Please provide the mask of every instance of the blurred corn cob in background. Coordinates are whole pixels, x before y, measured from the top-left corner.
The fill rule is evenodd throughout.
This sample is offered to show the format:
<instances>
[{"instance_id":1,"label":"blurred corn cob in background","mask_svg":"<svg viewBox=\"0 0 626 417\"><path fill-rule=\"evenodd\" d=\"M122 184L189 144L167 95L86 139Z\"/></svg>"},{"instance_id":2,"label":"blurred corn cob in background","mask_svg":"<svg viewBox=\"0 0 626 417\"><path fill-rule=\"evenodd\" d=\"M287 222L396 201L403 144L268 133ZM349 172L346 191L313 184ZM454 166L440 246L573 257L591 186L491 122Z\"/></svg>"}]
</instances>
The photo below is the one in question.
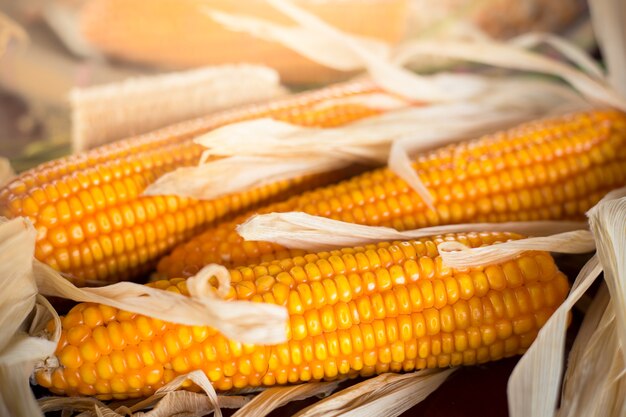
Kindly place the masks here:
<instances>
[{"instance_id":1,"label":"blurred corn cob in background","mask_svg":"<svg viewBox=\"0 0 626 417\"><path fill-rule=\"evenodd\" d=\"M267 65L279 71L283 82L292 83L327 82L341 77L340 73L321 66L275 43L225 29L202 11L208 8L228 12L241 13L259 18L267 18L280 23L288 23L288 20L263 0L240 2L217 0L208 2L200 0L159 0L147 2L140 0L88 0L79 12L79 26L87 41L98 50L119 58L153 65L164 68L189 68L226 62L235 63L245 62ZM352 0L337 2L298 0L297 3L340 29L352 34L369 37L391 43L398 42L405 33L407 10L407 0L378 0L365 2Z\"/></svg>"},{"instance_id":2,"label":"blurred corn cob in background","mask_svg":"<svg viewBox=\"0 0 626 417\"><path fill-rule=\"evenodd\" d=\"M613 189L626 184L626 114L612 110L595 110L531 122L475 140L449 146L417 156L413 167L434 198L436 211L429 210L417 193L387 168L365 173L335 185L326 186L259 209L257 213L297 211L353 223L375 226L386 226L401 230L456 223L544 220L582 220L586 211ZM235 266L295 256L303 251L286 249L276 244L243 240L234 229L254 213L249 213L210 229L176 248L158 263L158 272L165 277L192 276L205 264L216 263Z\"/></svg>"},{"instance_id":3,"label":"blurred corn cob in background","mask_svg":"<svg viewBox=\"0 0 626 417\"><path fill-rule=\"evenodd\" d=\"M302 256L232 269L230 273L233 285L227 298L278 304L289 310L288 342L273 346L249 345L229 340L212 328L180 326L96 304L85 303L77 305L62 320L63 331L57 349L58 366L41 368L35 372L35 381L56 393L68 395L89 395L104 399L119 399L149 395L177 376L198 369L202 370L218 390L292 383L429 368L477 364L523 353L530 346L540 328L569 292L567 279L556 267L551 256L545 252L525 252L509 261L483 267L452 269L443 266L436 246L443 241L458 241L472 248L521 238L514 234L486 232L440 236L405 242L384 243ZM184 278L150 284L156 287L188 295Z\"/></svg>"},{"instance_id":4,"label":"blurred corn cob in background","mask_svg":"<svg viewBox=\"0 0 626 417\"><path fill-rule=\"evenodd\" d=\"M199 201L187 198L155 196L140 196L144 189L160 176L179 167L196 165L204 148L192 142L194 136L231 122L259 117L269 117L306 126L336 126L371 115L378 114L380 110L356 103L335 101L339 98L367 94L376 89L365 82L333 87L260 105L250 106L194 120L152 133L122 141L87 152L47 163L20 175L0 191L0 215L9 217L24 216L32 220L38 232L36 257L80 283L87 281L114 281L136 277L148 271L155 261L173 247L212 223L258 204L339 179L355 172L351 169L274 183L244 192L209 201Z\"/></svg>"},{"instance_id":5,"label":"blurred corn cob in background","mask_svg":"<svg viewBox=\"0 0 626 417\"><path fill-rule=\"evenodd\" d=\"M287 19L262 0L241 2L188 0L155 0L148 2L137 0L88 0L78 11L78 25L87 42L97 50L115 57L165 68L187 68L226 62L236 63L241 62L265 64L278 70L285 83L317 83L335 80L345 75L317 64L276 43L225 29L200 11L205 8L269 19L278 23L289 23ZM296 0L296 4L345 32L394 44L407 37L431 36L449 24L474 26L493 36L505 38L531 30L559 32L574 22L584 8L579 0L534 0L522 2L507 0L449 0L376 0L372 1L344 0L340 2L309 0Z\"/></svg>"}]
</instances>

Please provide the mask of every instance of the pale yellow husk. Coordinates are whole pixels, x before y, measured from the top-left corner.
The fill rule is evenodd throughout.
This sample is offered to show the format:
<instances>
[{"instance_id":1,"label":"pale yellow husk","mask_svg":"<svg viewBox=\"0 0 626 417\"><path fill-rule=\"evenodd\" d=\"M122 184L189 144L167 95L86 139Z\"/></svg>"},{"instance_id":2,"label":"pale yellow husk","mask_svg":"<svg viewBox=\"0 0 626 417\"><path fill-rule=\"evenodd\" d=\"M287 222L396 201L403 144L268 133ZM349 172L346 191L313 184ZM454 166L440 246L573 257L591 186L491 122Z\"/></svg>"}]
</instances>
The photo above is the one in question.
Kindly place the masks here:
<instances>
[{"instance_id":1,"label":"pale yellow husk","mask_svg":"<svg viewBox=\"0 0 626 417\"><path fill-rule=\"evenodd\" d=\"M367 416L376 416L395 417L417 404L439 387L456 368L434 370L428 369L406 374L383 374L367 380L340 391L325 399L297 413L296 417Z\"/></svg>"},{"instance_id":2,"label":"pale yellow husk","mask_svg":"<svg viewBox=\"0 0 626 417\"><path fill-rule=\"evenodd\" d=\"M0 11L0 58L4 54L9 44L12 40L16 40L19 42L24 43L28 41L28 36L24 29L16 22L8 16Z\"/></svg>"},{"instance_id":3,"label":"pale yellow husk","mask_svg":"<svg viewBox=\"0 0 626 417\"><path fill-rule=\"evenodd\" d=\"M217 416L221 416L221 408L241 408L250 402L251 397L238 395L229 396L217 395L206 376L200 371L194 371L178 377L162 387L153 395L145 399L126 405L105 404L93 398L77 397L44 397L37 401L43 412L55 411L74 412L82 412L76 417L96 417L101 415L112 417L132 416L137 417L165 417L185 415L204 415L213 413ZM182 383L190 381L202 389L203 394L180 390ZM152 410L144 412L140 410L152 408Z\"/></svg>"},{"instance_id":4,"label":"pale yellow husk","mask_svg":"<svg viewBox=\"0 0 626 417\"><path fill-rule=\"evenodd\" d=\"M237 231L244 239L254 241L269 241L289 248L300 249L312 252L330 250L359 245L384 241L407 240L448 233L493 231L512 232L535 236L544 236L575 231L588 228L587 222L555 221L538 221L494 223L470 223L428 227L415 230L401 231L386 227L358 225L299 212L287 212L255 215L236 227Z\"/></svg>"},{"instance_id":5,"label":"pale yellow husk","mask_svg":"<svg viewBox=\"0 0 626 417\"><path fill-rule=\"evenodd\" d=\"M4 185L10 181L15 175L15 173L11 165L10 161L6 158L0 156L0 187Z\"/></svg>"}]
</instances>

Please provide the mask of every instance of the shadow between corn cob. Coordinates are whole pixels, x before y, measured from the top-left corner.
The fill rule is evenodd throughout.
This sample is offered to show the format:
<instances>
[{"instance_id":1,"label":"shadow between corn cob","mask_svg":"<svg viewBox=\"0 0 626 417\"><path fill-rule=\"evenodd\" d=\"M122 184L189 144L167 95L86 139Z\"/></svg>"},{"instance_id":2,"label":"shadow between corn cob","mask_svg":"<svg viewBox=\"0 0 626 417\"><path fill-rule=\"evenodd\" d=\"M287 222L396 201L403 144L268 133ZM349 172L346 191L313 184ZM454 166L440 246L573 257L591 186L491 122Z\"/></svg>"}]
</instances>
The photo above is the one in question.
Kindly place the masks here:
<instances>
[{"instance_id":1,"label":"shadow between corn cob","mask_svg":"<svg viewBox=\"0 0 626 417\"><path fill-rule=\"evenodd\" d=\"M546 220L583 220L585 212L599 201L608 191L626 184L626 114L613 110L595 110L527 123L511 129L466 142L449 146L418 156L413 166L434 197L436 211L429 210L418 195L401 179L388 169L379 169L359 175L348 180L301 194L219 224L178 247L160 261L157 268L161 277L193 276L204 265L214 263L235 266L301 255L301 250L290 250L268 242L243 241L234 228L255 213L298 211L348 222L374 226L386 226L401 230L456 223Z\"/></svg>"},{"instance_id":2,"label":"shadow between corn cob","mask_svg":"<svg viewBox=\"0 0 626 417\"><path fill-rule=\"evenodd\" d=\"M261 104L223 112L177 125L148 134L125 140L90 151L47 163L24 173L0 190L0 216L12 217L23 216L32 220L38 232L36 258L67 274L77 285L96 281L111 282L138 277L150 270L156 260L172 248L212 223L262 203L286 197L296 192L344 178L357 171L350 169L279 182L209 201L200 201L172 196L140 196L144 189L162 175L177 168L197 164L204 148L191 142L195 136L226 124L247 119L266 117L306 126L333 127L381 112L360 104L343 104L319 105L328 100L368 93L377 90L369 83L350 83Z\"/></svg>"},{"instance_id":3,"label":"shadow between corn cob","mask_svg":"<svg viewBox=\"0 0 626 417\"><path fill-rule=\"evenodd\" d=\"M218 390L293 383L427 368L477 364L523 353L533 341L539 329L567 295L567 278L558 271L551 256L544 252L525 252L513 260L484 267L453 269L443 267L436 245L444 240L455 240L474 248L522 237L514 234L486 232L440 236L415 241L386 243L313 254L231 269L232 287L228 298L278 304L286 307L289 313L288 342L273 346L249 345L229 340L212 328L177 325L91 303L78 304L62 320L63 332L57 348L58 367L37 369L35 380L57 394L94 396L103 399L147 396L176 376L198 369L202 370ZM187 294L185 279L172 279L149 284L158 288Z\"/></svg>"}]
</instances>

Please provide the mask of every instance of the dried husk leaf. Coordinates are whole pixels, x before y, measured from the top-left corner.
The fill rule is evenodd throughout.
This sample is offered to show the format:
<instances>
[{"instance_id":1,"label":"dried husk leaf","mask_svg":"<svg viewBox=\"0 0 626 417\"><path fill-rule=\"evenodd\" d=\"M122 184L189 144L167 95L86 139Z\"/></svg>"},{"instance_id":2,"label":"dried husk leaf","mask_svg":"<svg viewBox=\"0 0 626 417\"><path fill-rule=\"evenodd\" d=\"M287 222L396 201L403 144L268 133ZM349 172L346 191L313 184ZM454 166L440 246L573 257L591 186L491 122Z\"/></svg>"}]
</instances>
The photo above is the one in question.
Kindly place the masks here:
<instances>
[{"instance_id":1,"label":"dried husk leaf","mask_svg":"<svg viewBox=\"0 0 626 417\"><path fill-rule=\"evenodd\" d=\"M102 54L96 49L84 38L78 21L79 9L73 5L69 3L61 1L47 1L42 7L42 13L46 22L70 51L77 56L97 60L104 60Z\"/></svg>"},{"instance_id":2,"label":"dried husk leaf","mask_svg":"<svg viewBox=\"0 0 626 417\"><path fill-rule=\"evenodd\" d=\"M485 134L554 112L584 108L584 103L569 90L550 82L532 79L515 78L502 80L494 79L481 97L461 103L444 103L425 106L411 106L412 102L382 95L350 98L350 102L377 109L395 109L381 115L371 117L336 128L307 128L269 119L260 119L231 124L214 130L195 139L197 143L207 148L199 166L178 169L161 177L144 191L144 195L177 195L202 199L211 199L230 193L239 192L275 181L336 169L355 163L380 165L387 160L391 169L413 187L427 204L432 204L432 197L410 166L409 155ZM209 156L220 156L225 158L209 161ZM334 99L319 106L325 106L338 101Z\"/></svg>"},{"instance_id":3,"label":"dried husk leaf","mask_svg":"<svg viewBox=\"0 0 626 417\"><path fill-rule=\"evenodd\" d=\"M213 413L217 416L221 416L221 408L239 408L250 402L250 397L235 395L231 396L217 395L206 376L200 371L195 371L179 376L162 387L150 397L139 401L131 406L116 406L112 404L106 405L96 399L81 397L49 397L38 400L43 412L54 411L84 411L76 417L108 416L113 417L158 417L206 415ZM203 390L203 394L180 390L183 383L188 380L192 381ZM152 407L150 411L140 411Z\"/></svg>"},{"instance_id":4,"label":"dried husk leaf","mask_svg":"<svg viewBox=\"0 0 626 417\"><path fill-rule=\"evenodd\" d=\"M621 0L589 0L589 6L595 37L601 48L603 53L603 58L606 63L609 75L608 77L612 87L624 97L626 97L626 73L624 70L626 67L626 54L624 51L626 40L626 27L624 23L626 20L626 4Z\"/></svg>"},{"instance_id":5,"label":"dried husk leaf","mask_svg":"<svg viewBox=\"0 0 626 417\"><path fill-rule=\"evenodd\" d=\"M341 51L347 56L347 49L362 62L362 66L379 85L388 91L416 100L428 102L453 101L463 100L483 92L485 84L475 77L464 74L440 74L438 79L420 76L405 70L402 66L426 55L480 63L498 67L555 75L567 81L588 99L599 105L616 107L626 110L626 101L607 85L598 66L581 50L565 40L552 35L527 35L507 43L491 40L486 36L471 36L469 40L437 39L423 39L407 41L392 51L389 59L378 51L372 50L370 46L344 33L292 3L284 0L269 0L270 4L296 22L298 30L256 18L253 25L245 16L222 13L219 18L227 27L257 35L262 32L264 38L279 42L324 65L332 66L328 50ZM542 42L548 43L593 75L591 76L555 59L522 49L535 46ZM304 52L296 40L301 35L307 47ZM304 39L319 37L314 48ZM289 35L272 37L273 33L290 30ZM336 68L341 69L342 58L338 58Z\"/></svg>"},{"instance_id":6,"label":"dried husk leaf","mask_svg":"<svg viewBox=\"0 0 626 417\"><path fill-rule=\"evenodd\" d=\"M404 374L383 374L367 380L340 391L318 402L296 414L297 417L327 417L338 416L367 417L371 416L394 417L399 415L424 399L441 385L456 368L434 370L430 369Z\"/></svg>"},{"instance_id":7,"label":"dried husk leaf","mask_svg":"<svg viewBox=\"0 0 626 417\"><path fill-rule=\"evenodd\" d=\"M262 343L269 344L280 343L286 340L286 328L288 317L286 309L276 305L238 301L227 301L220 298L208 284L208 279L215 275L220 282L219 294L224 294L230 287L230 275L225 267L217 265L209 265L187 281L190 297L129 282L123 282L97 288L78 288L49 267L35 260L36 281L41 295L55 296L82 302L93 302L112 306L116 308L174 323L196 326L212 326L230 338L247 343Z\"/></svg>"},{"instance_id":8,"label":"dried husk leaf","mask_svg":"<svg viewBox=\"0 0 626 417\"><path fill-rule=\"evenodd\" d=\"M15 173L8 159L0 156L0 187L8 183L15 175Z\"/></svg>"},{"instance_id":9,"label":"dried husk leaf","mask_svg":"<svg viewBox=\"0 0 626 417\"><path fill-rule=\"evenodd\" d=\"M4 54L10 42L14 39L19 42L24 43L28 41L28 36L25 30L16 22L4 13L0 12L0 58Z\"/></svg>"},{"instance_id":10,"label":"dried husk leaf","mask_svg":"<svg viewBox=\"0 0 626 417\"><path fill-rule=\"evenodd\" d=\"M407 240L447 233L492 231L513 232L535 236L543 236L583 229L587 227L587 222L548 221L511 222L501 223L474 223L438 226L406 231L399 231L386 227L358 225L299 212L286 212L254 215L237 227L237 231L245 240L273 242L289 248L302 249L312 252L336 249L384 241Z\"/></svg>"},{"instance_id":11,"label":"dried husk leaf","mask_svg":"<svg viewBox=\"0 0 626 417\"><path fill-rule=\"evenodd\" d=\"M42 415L38 408L29 385L29 377L37 360L52 354L56 347L56 339L39 338L40 328L36 322L31 325L28 319L31 315L37 303L43 303L38 297L32 269L36 232L29 222L20 217L9 221L0 218L0 264L2 268L0 275L0 285L3 289L0 296L0 415L23 416L37 416ZM47 317L39 308L35 310L35 320L45 321ZM34 337L27 336L31 330ZM43 309L50 306L43 304Z\"/></svg>"},{"instance_id":12,"label":"dried husk leaf","mask_svg":"<svg viewBox=\"0 0 626 417\"><path fill-rule=\"evenodd\" d=\"M473 96L481 87L481 83L469 75L462 75L452 78L446 78L444 83L433 82L427 77L418 76L399 66L392 65L389 60L389 51L378 43L363 40L343 32L290 2L281 0L267 0L271 5L298 23L297 27L280 25L267 20L251 18L235 14L220 13L210 10L206 11L214 20L232 30L240 31L281 43L312 60L326 66L341 70L365 67L382 88L414 99L432 102L448 101Z\"/></svg>"},{"instance_id":13,"label":"dried husk leaf","mask_svg":"<svg viewBox=\"0 0 626 417\"><path fill-rule=\"evenodd\" d=\"M327 36L320 36L315 32L303 27L288 27L275 24L269 21L250 16L234 15L206 7L201 10L217 22L233 31L249 33L256 37L272 41L278 41L282 44L306 57L326 66L344 71L352 71L362 68L362 59L352 50L340 43L333 48L326 48L328 41ZM351 34L345 34L356 43L362 44L373 53L382 57L390 56L390 46L381 41Z\"/></svg>"},{"instance_id":14,"label":"dried husk leaf","mask_svg":"<svg viewBox=\"0 0 626 417\"><path fill-rule=\"evenodd\" d=\"M586 415L619 416L624 415L624 400L626 393L626 387L624 383L624 364L622 356L622 347L618 342L614 307L610 300L610 296L607 288L604 283L595 296L582 324L569 356L567 369L564 378L561 406L556 415L560 417L569 417Z\"/></svg>"},{"instance_id":15,"label":"dried husk leaf","mask_svg":"<svg viewBox=\"0 0 626 417\"><path fill-rule=\"evenodd\" d=\"M310 382L294 386L269 388L257 395L248 403L236 412L232 417L263 417L270 413L274 410L290 402L304 399L316 396L326 396L335 390L341 381L333 381L331 382Z\"/></svg>"},{"instance_id":16,"label":"dried husk leaf","mask_svg":"<svg viewBox=\"0 0 626 417\"><path fill-rule=\"evenodd\" d=\"M591 285L602 271L598 258L594 255L583 268L576 279L569 296L553 314L540 331L535 341L521 359L512 373L508 383L509 414L513 417L526 417L553 416L556 408L559 385L563 367L564 345L569 311Z\"/></svg>"},{"instance_id":17,"label":"dried husk leaf","mask_svg":"<svg viewBox=\"0 0 626 417\"><path fill-rule=\"evenodd\" d=\"M583 376L585 386L599 378L603 378L601 396L590 402L569 404L565 401L572 398L572 388L566 389L563 404L564 415L622 415L626 408L624 378L625 363L622 338L626 336L624 325L626 319L624 279L626 272L626 234L626 199L623 188L608 195L589 211L590 226L594 236L597 252L585 266L577 278L569 296L543 327L534 343L520 361L510 377L508 389L510 416L550 417L555 415L560 378L562 373L565 332L567 324L567 313L603 270L611 300L602 314L602 301L590 311L589 323L583 327L581 337L595 341L573 351L571 366L580 367L581 361L587 369L567 371ZM576 414L571 411L582 409L592 413ZM590 326L595 326L595 333L589 338ZM577 383L580 390L582 381Z\"/></svg>"},{"instance_id":18,"label":"dried husk leaf","mask_svg":"<svg viewBox=\"0 0 626 417\"><path fill-rule=\"evenodd\" d=\"M616 315L616 324L619 341L621 346L626 346L626 226L626 198L603 201L589 211L591 229L597 241L597 254L603 267L605 280L607 284ZM624 361L626 364L626 351L622 351Z\"/></svg>"},{"instance_id":19,"label":"dried husk leaf","mask_svg":"<svg viewBox=\"0 0 626 417\"><path fill-rule=\"evenodd\" d=\"M171 73L130 78L120 82L73 90L69 93L72 109L72 145L74 151L83 151L119 139L147 132L154 129L230 107L286 95L286 91L280 84L278 73L269 68L255 65L224 65Z\"/></svg>"},{"instance_id":20,"label":"dried husk leaf","mask_svg":"<svg viewBox=\"0 0 626 417\"><path fill-rule=\"evenodd\" d=\"M593 235L588 230L576 230L543 237L534 237L513 241L505 242L497 245L475 248L470 248L458 242L442 242L437 246L443 263L447 266L453 268L459 268L481 266L503 262L514 258L522 252L534 250L571 254L580 254L594 251L595 243Z\"/></svg>"}]
</instances>

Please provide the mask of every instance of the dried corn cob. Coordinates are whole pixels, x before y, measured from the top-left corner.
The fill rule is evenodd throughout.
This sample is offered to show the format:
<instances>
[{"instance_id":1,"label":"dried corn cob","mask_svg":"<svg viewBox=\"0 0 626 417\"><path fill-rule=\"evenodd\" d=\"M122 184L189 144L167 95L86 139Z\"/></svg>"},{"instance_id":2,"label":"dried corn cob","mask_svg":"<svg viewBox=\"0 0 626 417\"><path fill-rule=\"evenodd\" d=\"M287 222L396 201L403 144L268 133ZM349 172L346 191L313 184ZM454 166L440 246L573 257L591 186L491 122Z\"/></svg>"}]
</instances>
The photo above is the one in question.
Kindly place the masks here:
<instances>
[{"instance_id":1,"label":"dried corn cob","mask_svg":"<svg viewBox=\"0 0 626 417\"><path fill-rule=\"evenodd\" d=\"M582 220L585 212L607 192L626 183L626 114L616 111L607 110L576 113L571 115L524 124L518 127L468 142L450 146L419 156L413 166L435 199L436 211L428 210L417 193L388 169L375 170L337 184L318 189L260 209L259 213L298 211L353 223L377 226L387 226L402 230L453 223L522 221L555 219ZM253 213L249 213L210 229L177 248L158 263L158 271L163 277L193 276L204 264L215 263L235 266L300 255L302 251L286 249L278 245L265 242L244 242L234 229Z\"/></svg>"},{"instance_id":2,"label":"dried corn cob","mask_svg":"<svg viewBox=\"0 0 626 417\"><path fill-rule=\"evenodd\" d=\"M505 233L472 233L425 238L417 241L386 243L313 254L230 270L233 286L228 298L283 305L289 310L288 342L276 346L245 345L228 339L211 328L176 325L96 304L85 303L77 305L62 320L63 331L56 352L59 364L56 368L36 370L36 381L56 393L97 396L102 399L136 397L150 394L176 376L197 369L203 370L218 390L253 386L283 384L359 375L366 376L389 371L409 371L420 368L476 364L522 353L531 344L539 329L569 292L567 279L557 269L551 256L544 252L526 252L511 261L479 268L450 269L443 266L436 245L444 240L455 240L474 248L521 237ZM187 294L185 279L175 279L150 284L159 288Z\"/></svg>"},{"instance_id":3,"label":"dried corn cob","mask_svg":"<svg viewBox=\"0 0 626 417\"><path fill-rule=\"evenodd\" d=\"M116 143L85 153L50 162L21 175L0 191L0 216L12 217L25 216L32 220L38 232L36 257L60 271L67 273L79 284L87 280L115 281L137 276L151 267L157 258L210 223L262 202L344 177L355 171L350 170L274 183L263 187L209 201L200 202L192 199L169 196L141 197L143 190L160 176L179 167L196 164L204 148L191 142L194 136L231 122L259 117L271 117L299 125L328 127L339 125L380 112L364 105L337 102L336 98L369 93L375 89L370 84L353 83L337 87L333 87L272 102L219 113L138 137Z\"/></svg>"}]
</instances>

